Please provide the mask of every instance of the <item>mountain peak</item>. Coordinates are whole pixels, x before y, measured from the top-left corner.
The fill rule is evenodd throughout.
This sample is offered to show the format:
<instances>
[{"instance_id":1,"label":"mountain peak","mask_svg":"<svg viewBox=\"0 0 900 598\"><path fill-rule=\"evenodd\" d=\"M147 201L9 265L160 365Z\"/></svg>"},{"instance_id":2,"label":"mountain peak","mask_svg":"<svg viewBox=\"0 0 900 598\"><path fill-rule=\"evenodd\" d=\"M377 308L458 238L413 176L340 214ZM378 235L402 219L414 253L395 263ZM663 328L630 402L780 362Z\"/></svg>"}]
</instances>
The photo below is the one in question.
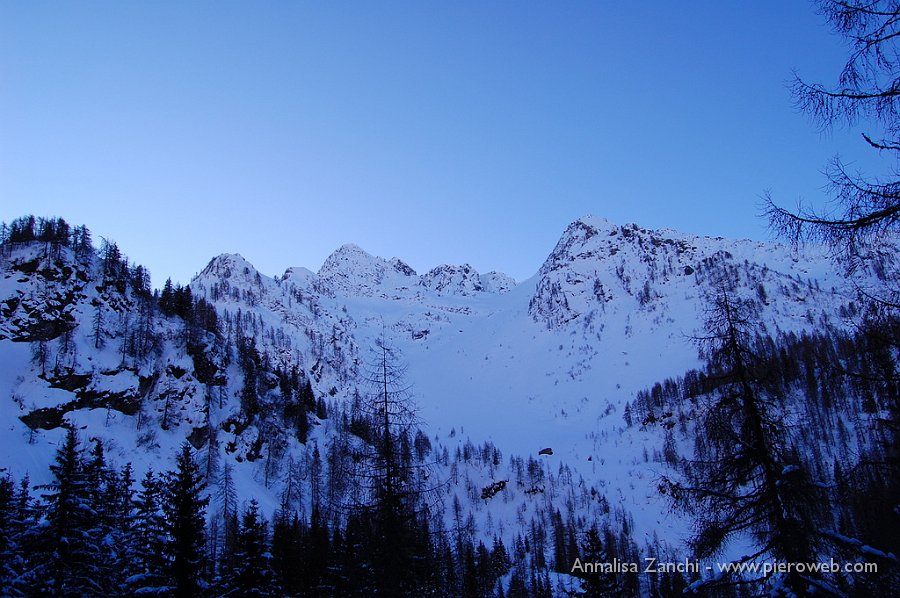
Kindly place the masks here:
<instances>
[{"instance_id":1,"label":"mountain peak","mask_svg":"<svg viewBox=\"0 0 900 598\"><path fill-rule=\"evenodd\" d=\"M223 253L211 259L210 261L198 275L197 278L207 276L223 279L228 279L233 277L248 278L258 276L258 272L254 266L241 255L237 253Z\"/></svg>"},{"instance_id":2,"label":"mountain peak","mask_svg":"<svg viewBox=\"0 0 900 598\"><path fill-rule=\"evenodd\" d=\"M354 243L345 243L331 253L323 264L323 268L328 262L343 261L362 258L365 259L373 259L373 256Z\"/></svg>"},{"instance_id":3,"label":"mountain peak","mask_svg":"<svg viewBox=\"0 0 900 598\"><path fill-rule=\"evenodd\" d=\"M507 292L517 285L517 281L503 272L492 271L485 274L480 275L481 283L485 292L501 294Z\"/></svg>"},{"instance_id":4,"label":"mountain peak","mask_svg":"<svg viewBox=\"0 0 900 598\"><path fill-rule=\"evenodd\" d=\"M434 268L422 276L421 281L422 285L440 294L470 295L483 291L483 286L478 272L469 264L459 266L443 264Z\"/></svg>"},{"instance_id":5,"label":"mountain peak","mask_svg":"<svg viewBox=\"0 0 900 598\"><path fill-rule=\"evenodd\" d=\"M574 226L585 228L585 227L594 229L600 231L610 231L618 228L618 225L603 217L588 214L574 221L569 227L570 228Z\"/></svg>"},{"instance_id":6,"label":"mountain peak","mask_svg":"<svg viewBox=\"0 0 900 598\"><path fill-rule=\"evenodd\" d=\"M318 273L319 278L335 290L344 293L354 295L371 295L375 289L384 279L387 271L390 266L383 258L373 256L353 243L346 243L336 250L325 260Z\"/></svg>"},{"instance_id":7,"label":"mountain peak","mask_svg":"<svg viewBox=\"0 0 900 598\"><path fill-rule=\"evenodd\" d=\"M380 262L383 263L383 259L373 256L354 243L346 243L335 250L328 256L319 270L318 274L326 278L329 274L344 271L351 267L361 267L367 270L372 268L373 264Z\"/></svg>"},{"instance_id":8,"label":"mountain peak","mask_svg":"<svg viewBox=\"0 0 900 598\"><path fill-rule=\"evenodd\" d=\"M399 258L395 257L388 261L390 265L398 272L406 276L417 276L416 271L404 261Z\"/></svg>"}]
</instances>

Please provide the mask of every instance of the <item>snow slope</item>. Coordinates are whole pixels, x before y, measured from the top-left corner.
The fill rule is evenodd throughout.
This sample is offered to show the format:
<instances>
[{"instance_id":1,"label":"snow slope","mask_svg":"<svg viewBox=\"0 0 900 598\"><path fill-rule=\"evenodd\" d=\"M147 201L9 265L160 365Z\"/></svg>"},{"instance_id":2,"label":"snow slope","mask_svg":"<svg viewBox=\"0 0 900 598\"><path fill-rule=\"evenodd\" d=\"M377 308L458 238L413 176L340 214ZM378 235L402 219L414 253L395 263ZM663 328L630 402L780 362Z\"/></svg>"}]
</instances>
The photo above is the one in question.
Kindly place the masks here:
<instances>
[{"instance_id":1,"label":"snow slope","mask_svg":"<svg viewBox=\"0 0 900 598\"><path fill-rule=\"evenodd\" d=\"M316 273L303 267L289 267L281 277L264 276L238 254L215 256L190 285L193 295L210 301L222 320L253 334L259 350L285 371L295 366L308 375L318 396L349 403L355 392L368 392L359 381L375 342L382 334L402 350L425 432L448 450L489 441L505 455L539 458L546 475L565 477L572 486L600 491L615 508L633 518L635 538L650 542L655 536L678 546L689 525L671 514L656 485L665 466L655 460L664 441L657 431L625 426L622 412L638 391L700 364L693 338L701 332L706 300L721 287L753 301L761 332L810 331L825 325L844 326L837 313L854 298L854 290L819 248L797 251L780 245L693 236L667 230L654 231L588 216L572 223L534 277L519 283L500 273L479 274L470 265L441 265L420 276L398 257L387 261L351 244L338 248ZM144 415L160 422L164 411L171 424L160 428L137 423L140 413L75 406L64 417L90 435L105 438L113 462L133 462L138 478L146 468L162 469L184 438L196 434L204 408L223 448L214 458L233 463L240 493L258 498L265 513L275 508L281 488L251 455L266 448L265 423L235 426L241 375L236 364L219 360L211 337L205 341L227 383L201 382L196 363L187 354L176 321L154 320L161 344L152 364L123 368L115 304L133 300L89 284L49 283L38 272L24 273L22 264L41 259L38 246L4 258L0 300L6 306L0 325L0 396L7 397L0 412L0 458L18 477L29 471L35 484L46 482L46 466L63 435L59 429L30 429L19 417L36 409L67 404L73 395L41 378L32 354L33 339L15 336L23 321L50 310L70 310L76 325L73 373L91 374L90 388L139 397ZM549 507L553 497L534 498L512 487L502 501L466 500L484 531L491 525L515 529L517 509ZM299 458L316 442L326 445L334 424L326 420L314 428L306 447L292 439L285 446L286 455ZM478 489L510 473L507 466L472 468L470 487ZM104 324L105 348L97 350L91 336L91 318L99 303L111 317ZM168 412L172 396L177 396L175 415ZM146 383L152 371L164 374ZM78 297L67 305L65 292ZM546 447L553 455L537 456Z\"/></svg>"}]
</instances>

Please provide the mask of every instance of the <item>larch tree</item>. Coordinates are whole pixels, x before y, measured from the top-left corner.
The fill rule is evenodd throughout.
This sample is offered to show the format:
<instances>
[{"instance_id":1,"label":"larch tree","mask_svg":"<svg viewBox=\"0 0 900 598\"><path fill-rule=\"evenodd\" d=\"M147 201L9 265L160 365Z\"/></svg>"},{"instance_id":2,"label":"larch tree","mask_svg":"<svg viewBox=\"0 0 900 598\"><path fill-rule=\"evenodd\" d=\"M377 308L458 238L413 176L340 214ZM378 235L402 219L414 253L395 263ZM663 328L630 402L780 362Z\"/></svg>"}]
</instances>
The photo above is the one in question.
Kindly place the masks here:
<instances>
[{"instance_id":1,"label":"larch tree","mask_svg":"<svg viewBox=\"0 0 900 598\"><path fill-rule=\"evenodd\" d=\"M815 561L821 554L823 538L816 530L829 527L827 501L821 485L815 483L803 459L792 447L787 432L791 423L784 397L768 388L767 380L771 374L754 352L755 336L748 305L721 289L707 312L706 335L698 340L708 356L711 377L717 388L701 403L697 434L705 442L699 443L692 458L681 463L682 480L663 479L659 489L695 518L695 532L689 543L696 557L703 559L720 554L731 539L749 538L755 549L737 562L781 561L794 563ZM791 572L779 578L725 576L709 581L710 585L781 584L800 595L817 590L831 592L831 584L819 577Z\"/></svg>"},{"instance_id":2,"label":"larch tree","mask_svg":"<svg viewBox=\"0 0 900 598\"><path fill-rule=\"evenodd\" d=\"M866 360L875 363L888 354L887 365L875 377L885 391L878 394L879 407L885 415L878 423L889 439L877 454L864 455L851 473L858 495L885 499L862 501L871 507L880 502L880 528L895 531L887 535L897 538L900 527L900 400L897 358L900 353L900 278L896 256L900 226L900 43L900 3L896 0L817 0L818 10L832 30L844 39L850 52L834 86L810 82L795 74L790 88L797 107L824 131L839 126L861 128L861 142L885 159L885 172L878 176L858 173L836 156L826 170L827 185L833 209L822 211L800 205L794 212L777 205L771 197L766 197L765 213L773 230L795 244L810 241L826 243L850 275L859 270L875 274L875 281L857 281L858 293L866 308L862 313L861 334L870 340ZM849 371L843 374L856 379L869 377L863 372Z\"/></svg>"},{"instance_id":3,"label":"larch tree","mask_svg":"<svg viewBox=\"0 0 900 598\"><path fill-rule=\"evenodd\" d=\"M361 402L361 409L367 421L370 432L351 477L358 486L358 498L350 508L355 516L363 515L371 527L370 531L375 550L372 555L373 581L377 589L390 595L402 595L413 590L430 543L422 534L435 495L429 466L415 459L411 439L418 422L412 390L406 378L406 368L399 350L382 336L375 343L364 376L370 392L364 395Z\"/></svg>"},{"instance_id":4,"label":"larch tree","mask_svg":"<svg viewBox=\"0 0 900 598\"><path fill-rule=\"evenodd\" d=\"M825 172L834 210L822 212L801 205L795 212L778 206L770 196L766 196L765 213L773 230L795 243L811 240L828 244L850 272L862 267L874 267L877 274L894 252L900 220L900 75L900 3L895 0L818 0L819 11L833 30L845 39L851 52L835 86L812 83L795 74L791 87L796 106L825 131L839 125L851 127L863 123L874 130L863 132L861 142L888 158L892 165L889 173L880 178L854 173L840 158L835 158ZM895 310L900 306L900 297L896 277L884 276L885 285L870 298Z\"/></svg>"}]
</instances>

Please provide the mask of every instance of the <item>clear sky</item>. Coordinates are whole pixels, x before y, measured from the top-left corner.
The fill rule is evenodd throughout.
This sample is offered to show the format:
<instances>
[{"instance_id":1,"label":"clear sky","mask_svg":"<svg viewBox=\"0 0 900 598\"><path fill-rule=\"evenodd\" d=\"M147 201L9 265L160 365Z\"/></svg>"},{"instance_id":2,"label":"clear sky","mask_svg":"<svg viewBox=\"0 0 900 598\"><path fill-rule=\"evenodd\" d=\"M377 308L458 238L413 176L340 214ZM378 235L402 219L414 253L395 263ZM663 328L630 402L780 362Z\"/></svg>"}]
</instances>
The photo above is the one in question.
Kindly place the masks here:
<instances>
[{"instance_id":1,"label":"clear sky","mask_svg":"<svg viewBox=\"0 0 900 598\"><path fill-rule=\"evenodd\" d=\"M857 129L824 134L794 109L786 85L794 68L811 81L834 82L848 52L809 3L800 1L576 2L489 1L343 2L53 2L0 0L0 221L26 214L63 217L117 243L130 258L149 267L157 286L168 276L184 284L217 253L239 252L266 274L278 275L288 266L317 267L339 245L352 241L375 255L401 257L421 273L441 263L470 263L480 271L502 270L520 280L535 273L568 223L588 213L652 228L666 227L707 235L768 239L766 223L758 217L760 196L768 189L785 205L822 201L823 169L834 154L871 167Z\"/></svg>"}]
</instances>

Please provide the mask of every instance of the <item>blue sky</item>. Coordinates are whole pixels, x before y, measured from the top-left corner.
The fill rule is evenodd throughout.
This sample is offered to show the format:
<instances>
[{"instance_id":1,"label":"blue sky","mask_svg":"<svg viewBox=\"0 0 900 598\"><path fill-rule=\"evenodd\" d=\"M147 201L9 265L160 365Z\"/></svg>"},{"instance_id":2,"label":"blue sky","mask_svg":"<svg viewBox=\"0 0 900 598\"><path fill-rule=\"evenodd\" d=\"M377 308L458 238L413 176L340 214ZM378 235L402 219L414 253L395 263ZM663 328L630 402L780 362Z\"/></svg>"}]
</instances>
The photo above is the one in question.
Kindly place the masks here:
<instances>
[{"instance_id":1,"label":"blue sky","mask_svg":"<svg viewBox=\"0 0 900 598\"><path fill-rule=\"evenodd\" d=\"M385 258L399 256L421 272L441 263L470 263L480 271L501 270L521 280L535 273L568 223L588 213L652 228L668 227L705 235L768 239L766 223L758 217L760 196L769 189L781 203L822 202L823 168L836 153L865 169L878 168L855 129L822 133L793 107L786 85L794 68L810 81L834 82L847 52L807 2L718 2L678 2L0 2L0 221L27 213L61 216L116 241L127 255L150 268L157 286L168 276L185 283L217 253L239 252L266 274L278 275L291 265L317 269L331 251L348 241Z\"/></svg>"}]
</instances>

